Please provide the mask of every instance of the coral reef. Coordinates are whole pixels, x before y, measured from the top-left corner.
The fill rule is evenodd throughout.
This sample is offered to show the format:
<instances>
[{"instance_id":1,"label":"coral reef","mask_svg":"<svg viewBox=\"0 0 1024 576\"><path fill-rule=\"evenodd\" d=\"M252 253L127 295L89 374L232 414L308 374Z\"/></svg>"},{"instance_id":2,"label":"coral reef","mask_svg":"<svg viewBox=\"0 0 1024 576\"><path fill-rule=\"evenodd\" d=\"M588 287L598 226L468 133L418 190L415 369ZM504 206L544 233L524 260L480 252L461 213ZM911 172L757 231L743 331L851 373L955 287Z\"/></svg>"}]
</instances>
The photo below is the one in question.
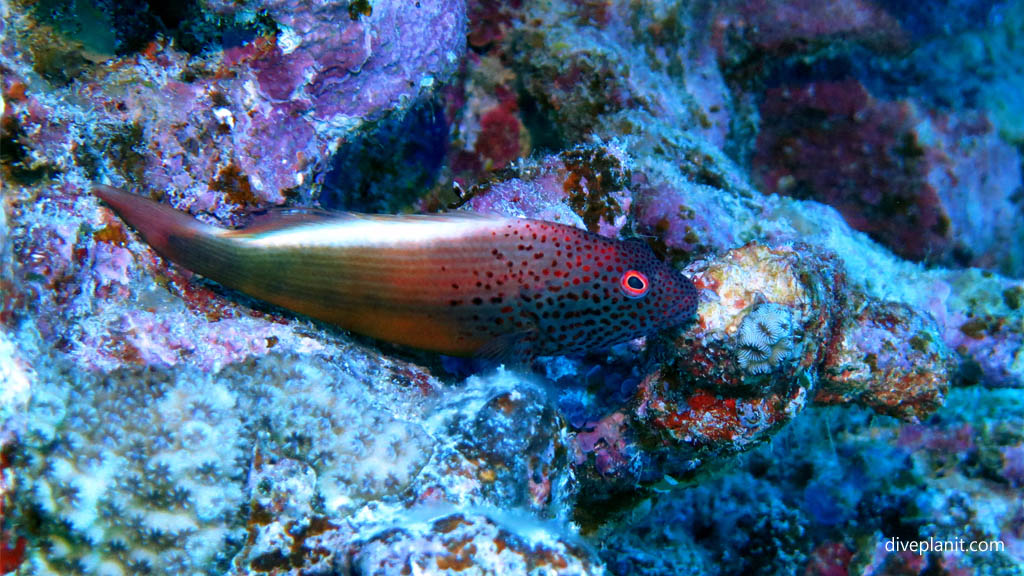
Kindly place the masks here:
<instances>
[{"instance_id":1,"label":"coral reef","mask_svg":"<svg viewBox=\"0 0 1024 576\"><path fill-rule=\"evenodd\" d=\"M424 426L437 437L448 438L446 443L438 446L430 464L422 470L414 495L398 500L380 495L344 519L323 505L323 474L331 472L322 465L308 466L309 456L297 461L261 449L254 459L249 481L252 505L246 544L234 560L233 573L307 573L318 570L357 570L396 575L415 566L428 572L474 568L482 573L542 573L546 570L580 574L603 573L592 553L555 521L544 523L498 511L497 506L531 508L551 517L564 497L564 449L557 418L537 387L503 370L486 377L470 377L465 390L450 390ZM461 509L484 510L489 504L494 513L453 511L450 506L457 503Z\"/></svg>"},{"instance_id":2,"label":"coral reef","mask_svg":"<svg viewBox=\"0 0 1024 576\"><path fill-rule=\"evenodd\" d=\"M18 139L24 155L50 157L47 170L65 173L74 165L89 179L105 177L168 193L180 206L226 218L251 205L279 202L323 171L323 161L353 129L393 109L405 109L414 98L431 92L454 68L464 44L465 12L461 2L424 2L411 8L400 2L376 2L362 13L347 2L299 3L268 1L240 7L233 3L207 3L218 19L252 23L257 16L270 21L268 32L254 40L205 57L194 57L165 41L155 40L143 51L94 66L77 80L83 101L77 106L54 108L51 117L38 114L44 94L40 85L5 113L5 121L22 133L35 133L33 140ZM30 41L45 25L39 13L28 11L11 20L8 35L41 50L52 43ZM15 74L5 82L28 81L21 70L32 65L33 51L18 53L8 41L4 66ZM67 124L89 128L80 148L59 153L51 148L66 138ZM112 158L97 158L94 150L106 150ZM210 188L223 194L208 195Z\"/></svg>"},{"instance_id":3,"label":"coral reef","mask_svg":"<svg viewBox=\"0 0 1024 576\"><path fill-rule=\"evenodd\" d=\"M271 463L258 452L254 457L248 484L251 509L248 522L248 536L244 547L233 559L230 574L258 573L284 569L291 566L300 566L312 571L324 566L333 566L336 561L333 555L338 551L319 548L311 553L312 543L307 546L307 541L336 528L325 516L317 512L316 473L312 468L298 461L282 458Z\"/></svg>"},{"instance_id":4,"label":"coral reef","mask_svg":"<svg viewBox=\"0 0 1024 576\"><path fill-rule=\"evenodd\" d=\"M196 370L125 369L99 377L75 375L67 365L54 369L53 385L36 384L18 445L20 514L35 517L32 537L42 555L31 556L32 573L60 573L71 569L103 573L110 562L129 574L141 571L156 573L204 572L225 566L242 541L246 463L256 452L255 464L271 458L279 462L271 471L280 476L292 470L291 490L301 488L303 477L312 479L297 510L274 508L304 522L309 511L335 516L371 500L387 501L401 497L432 454L428 436L420 426L397 418L388 411L368 405L359 382L333 364L271 355L258 360L235 364L211 374ZM263 499L275 497L259 493L260 473L249 473L249 482Z\"/></svg>"},{"instance_id":5,"label":"coral reef","mask_svg":"<svg viewBox=\"0 0 1024 576\"><path fill-rule=\"evenodd\" d=\"M435 99L422 100L408 110L394 111L344 143L332 159L330 170L322 177L323 187L319 195L319 203L323 208L376 213L397 211L409 205L436 184L447 152L448 132L441 104Z\"/></svg>"},{"instance_id":6,"label":"coral reef","mask_svg":"<svg viewBox=\"0 0 1024 576\"><path fill-rule=\"evenodd\" d=\"M925 417L940 407L953 376L954 356L938 336L938 328L930 318L897 303L872 301L847 287L844 274L834 255L749 244L713 260L696 263L686 269L703 292L697 323L674 341L673 363L645 378L631 400L598 421L583 425L574 442L576 474L585 487L580 494L584 499L601 501L636 492L638 485L654 486L691 477L725 458L763 441L801 412L812 399L824 403L857 402L882 412L913 420ZM862 373L849 365L856 358Z\"/></svg>"},{"instance_id":7,"label":"coral reef","mask_svg":"<svg viewBox=\"0 0 1024 576\"><path fill-rule=\"evenodd\" d=\"M1020 89L1024 69L1015 41L1024 18L1023 0L940 1L920 6L886 0L595 2L201 0L172 9L148 3L14 1L4 4L0 53L0 572L24 574L437 574L1021 574L1021 487L1024 483L1024 311ZM270 206L399 211L463 210L551 220L647 246L701 290L696 322L589 354L533 359L502 368L484 360L438 357L356 337L231 292L164 261L87 192L95 181L134 189L212 223L235 227ZM932 538L1000 542L998 551L915 554L888 545Z\"/></svg>"},{"instance_id":8,"label":"coral reef","mask_svg":"<svg viewBox=\"0 0 1024 576\"><path fill-rule=\"evenodd\" d=\"M1007 390L951 389L948 404L938 410L927 425L905 425L862 408L809 408L770 442L738 458L714 480L656 495L601 531L608 550L602 556L613 573L665 574L685 570L689 563L713 566L714 573L890 574L894 572L920 574L932 570L965 573L1020 574L1020 499L1004 468L1003 452L1019 443L1020 397ZM929 539L963 538L979 542L1002 541L1006 549L987 553L956 551L926 554L895 551L889 540Z\"/></svg>"},{"instance_id":9,"label":"coral reef","mask_svg":"<svg viewBox=\"0 0 1024 576\"><path fill-rule=\"evenodd\" d=\"M956 362L952 352L943 342L931 317L905 305L891 302L875 303L865 301L854 303L859 314L845 318L824 366L821 385L815 397L816 402L823 404L856 402L871 407L879 412L907 419L922 419L933 412L943 404L949 381L953 381Z\"/></svg>"},{"instance_id":10,"label":"coral reef","mask_svg":"<svg viewBox=\"0 0 1024 576\"><path fill-rule=\"evenodd\" d=\"M500 373L492 380L472 380L467 383L467 389L454 396L451 402L440 406L433 418L452 441L450 458L456 457L475 473L482 500L495 505L524 507L550 513L565 480L566 448L558 415L541 391L518 379L509 379Z\"/></svg>"},{"instance_id":11,"label":"coral reef","mask_svg":"<svg viewBox=\"0 0 1024 576\"><path fill-rule=\"evenodd\" d=\"M622 148L612 144L600 146L580 146L543 159L538 162L522 162L516 166L515 174L522 176L493 182L474 190L466 205L474 211L520 217L524 216L566 223L611 237L617 236L624 226L631 204L628 185L630 176L628 156Z\"/></svg>"},{"instance_id":12,"label":"coral reef","mask_svg":"<svg viewBox=\"0 0 1024 576\"><path fill-rule=\"evenodd\" d=\"M334 516L370 500L387 500L403 493L431 456L432 442L420 425L397 418L391 412L372 406L361 392L362 383L328 364L316 365L288 357L275 362L272 356L265 361L239 363L220 372L218 377L223 380L233 379L244 383L239 402L265 457L284 458L310 463L317 473L317 489L324 509Z\"/></svg>"}]
</instances>

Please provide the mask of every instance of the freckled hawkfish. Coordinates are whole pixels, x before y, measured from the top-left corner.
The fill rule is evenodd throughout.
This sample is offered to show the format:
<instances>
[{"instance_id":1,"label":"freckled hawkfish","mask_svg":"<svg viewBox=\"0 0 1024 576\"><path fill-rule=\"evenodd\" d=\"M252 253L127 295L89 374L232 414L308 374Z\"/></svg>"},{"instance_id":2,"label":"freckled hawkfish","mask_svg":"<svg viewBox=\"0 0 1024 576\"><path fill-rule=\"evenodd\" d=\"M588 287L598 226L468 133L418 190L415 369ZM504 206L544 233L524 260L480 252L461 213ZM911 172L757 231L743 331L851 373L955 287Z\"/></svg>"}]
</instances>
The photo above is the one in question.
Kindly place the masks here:
<instances>
[{"instance_id":1,"label":"freckled hawkfish","mask_svg":"<svg viewBox=\"0 0 1024 576\"><path fill-rule=\"evenodd\" d=\"M618 241L559 223L457 212L437 215L372 215L318 211L276 213L239 230L216 228L161 203L106 186L95 186L94 191L158 253L173 262L225 286L291 310L373 338L448 355L516 359L596 350L688 321L695 313L697 297L693 282L664 263L640 240Z\"/></svg>"}]
</instances>

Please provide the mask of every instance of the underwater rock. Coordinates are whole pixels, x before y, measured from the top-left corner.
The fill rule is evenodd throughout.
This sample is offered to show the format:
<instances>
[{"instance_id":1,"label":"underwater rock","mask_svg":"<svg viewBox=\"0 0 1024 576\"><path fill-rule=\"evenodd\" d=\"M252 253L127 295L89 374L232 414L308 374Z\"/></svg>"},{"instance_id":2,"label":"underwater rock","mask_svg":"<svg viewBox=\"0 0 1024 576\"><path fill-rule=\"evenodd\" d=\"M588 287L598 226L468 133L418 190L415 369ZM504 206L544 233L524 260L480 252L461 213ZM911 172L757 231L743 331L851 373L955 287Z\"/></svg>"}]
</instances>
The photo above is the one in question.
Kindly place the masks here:
<instances>
[{"instance_id":1,"label":"underwater rock","mask_svg":"<svg viewBox=\"0 0 1024 576\"><path fill-rule=\"evenodd\" d=\"M777 486L759 481L741 466L736 472L721 475L695 486L681 487L655 495L632 512L614 529L610 526L601 529L602 540L608 540L608 548L602 555L615 574L641 574L653 576L657 574L692 573L709 574L720 573L765 575L772 574L801 574L808 555L810 519L806 511L792 504ZM637 550L632 543L643 540L644 545ZM657 570L646 568L648 563L663 569Z\"/></svg>"},{"instance_id":2,"label":"underwater rock","mask_svg":"<svg viewBox=\"0 0 1024 576\"><path fill-rule=\"evenodd\" d=\"M519 159L528 157L535 143L544 144L542 133L532 134L524 123L529 119L517 96L517 75L509 67L501 53L472 54L465 57L460 74L460 81L445 89L444 94L448 106L446 112L452 125L450 166L453 180L462 186L468 187L508 167ZM501 3L507 7L512 3Z\"/></svg>"},{"instance_id":3,"label":"underwater rock","mask_svg":"<svg viewBox=\"0 0 1024 576\"><path fill-rule=\"evenodd\" d=\"M956 351L960 362L959 375L965 383L999 387L1024 387L1024 280L1011 280L977 269L969 269L963 271L931 274L931 293L923 304L940 322L943 338L951 349Z\"/></svg>"},{"instance_id":4,"label":"underwater rock","mask_svg":"<svg viewBox=\"0 0 1024 576\"><path fill-rule=\"evenodd\" d=\"M127 55L99 65L76 80L73 90L83 98L74 106L67 99L47 100L44 85L31 82L23 100L5 112L5 121L31 133L46 124L48 135L34 138L25 154L57 160L60 172L84 170L78 181L108 178L116 183L127 182L170 195L178 206L227 218L245 207L280 202L286 193L311 195L315 177L326 171L326 160L344 136L362 124L394 109L404 109L419 95L429 95L454 69L465 44L465 11L462 1L405 4L400 2L376 2L360 13L349 2L329 2L313 5L283 1L260 2L236 13L235 3L213 5L224 17L231 12L236 20L254 19L257 13L271 20L274 32L202 57L193 57L160 40L151 43L145 52ZM22 40L38 26L31 13L12 20L4 64L16 78L27 79L30 55L11 52L12 40ZM54 125L75 114L90 121L73 123L90 127L85 132ZM210 196L208 187L224 194Z\"/></svg>"},{"instance_id":5,"label":"underwater rock","mask_svg":"<svg viewBox=\"0 0 1024 576\"><path fill-rule=\"evenodd\" d=\"M702 292L697 322L674 340L671 360L645 378L628 404L582 426L572 441L574 471L581 487L582 509L633 493L639 488L671 484L714 469L731 456L757 445L799 414L813 400L823 403L857 402L883 413L917 421L939 408L954 376L954 356L939 336L939 326L928 316L903 304L870 300L847 285L844 268L835 256L806 246L772 248L752 243L710 260L694 262L685 270Z\"/></svg>"},{"instance_id":6,"label":"underwater rock","mask_svg":"<svg viewBox=\"0 0 1024 576\"><path fill-rule=\"evenodd\" d=\"M569 224L610 237L616 237L624 225L631 206L629 159L623 149L613 144L580 146L545 158L538 162L523 161L504 180L480 186L466 205L474 211L548 220Z\"/></svg>"},{"instance_id":7,"label":"underwater rock","mask_svg":"<svg viewBox=\"0 0 1024 576\"><path fill-rule=\"evenodd\" d=\"M117 316L136 313L172 326L179 336L170 346L152 326L134 333L145 343L134 360L106 375L91 362L116 364L116 348L103 346L85 350L71 369L73 354L55 352L44 339L71 317L30 324L16 308L0 334L4 385L0 400L0 442L15 464L4 476L19 480L15 510L4 516L16 519L15 538L28 535L35 542L28 555L31 574L83 565L90 571L103 562L138 565L167 561L167 567L221 565L238 543L238 484L254 446L251 434L263 434L261 426L279 424L289 429L272 428L261 442L269 454L278 449L303 459L322 473L317 495L336 505L346 499L384 498L400 490L431 452L421 428L366 404L365 383L390 398L388 405L411 418L421 413L420 401L437 388L437 382L415 365L390 362L351 345L339 347L306 323L285 327L280 321L249 317L250 327L262 324L279 327L281 338L262 336L231 322L224 314L192 313L164 305L174 303L129 261L95 276L89 266L76 269L88 278L129 275L115 283L103 281L87 284L86 293L103 300ZM126 253L109 228L93 237L88 228L82 233L101 250L108 246ZM345 361L342 369L326 366L307 354L328 349ZM147 523L175 521L172 532L147 536ZM346 409L332 408L327 419L316 418L317 407L342 402ZM110 505L116 513L141 518L132 526L110 518ZM140 287L157 299L120 300ZM186 557L173 552L192 539L202 539ZM227 344L223 350L202 338L218 332ZM216 492L222 511L210 511L205 499ZM118 340L123 337L116 324L98 327ZM346 410L357 406L361 419L346 424ZM248 350L238 344L262 337L260 349ZM231 359L235 353L264 359L242 363ZM299 386L308 396L290 396L282 392ZM43 544L53 541L64 542L58 554ZM207 406L216 403L186 418L190 406ZM208 298L223 299L205 288L195 287ZM318 342L316 346L291 347L291 342ZM367 464L377 462L370 468L352 465L353 457ZM298 410L294 402L309 402L310 411ZM224 305L213 305L207 310L224 312ZM195 294L184 280L185 294Z\"/></svg>"},{"instance_id":8,"label":"underwater rock","mask_svg":"<svg viewBox=\"0 0 1024 576\"><path fill-rule=\"evenodd\" d=\"M551 526L503 514L492 516L482 512L475 513L434 511L429 509L415 510L395 520L394 526L360 538L352 545L351 566L356 572L395 576L413 571L417 573L446 573L470 570L474 573L488 576L504 574L541 574L596 575L605 573L603 565L587 547L570 536L564 536Z\"/></svg>"},{"instance_id":9,"label":"underwater rock","mask_svg":"<svg viewBox=\"0 0 1024 576\"><path fill-rule=\"evenodd\" d=\"M496 505L521 507L543 512L551 510L556 494L566 480L566 451L560 419L544 394L525 379L514 379L500 372L493 379L470 379L466 389L452 396L453 404L440 406L432 418L452 442L454 450L474 469L482 500Z\"/></svg>"},{"instance_id":10,"label":"underwater rock","mask_svg":"<svg viewBox=\"0 0 1024 576\"><path fill-rule=\"evenodd\" d=\"M512 48L507 55L539 115L554 120L558 137L570 143L587 140L593 133L606 137L630 134L628 125L643 124L622 118L623 113L646 115L658 122L688 130L714 144L723 145L730 122L731 99L711 44L713 32L707 7L675 2L642 5L621 1L581 4L573 2L525 3L521 23L506 41Z\"/></svg>"},{"instance_id":11,"label":"underwater rock","mask_svg":"<svg viewBox=\"0 0 1024 576\"><path fill-rule=\"evenodd\" d=\"M325 209L371 213L390 213L399 212L411 205L436 184L447 153L449 129L440 102L436 99L425 99L406 110L395 111L355 134L340 145L330 161L332 167L321 178L322 188L318 198L319 205Z\"/></svg>"},{"instance_id":12,"label":"underwater rock","mask_svg":"<svg viewBox=\"0 0 1024 576\"><path fill-rule=\"evenodd\" d=\"M767 91L760 112L762 123L751 168L763 191L814 199L836 207L853 228L864 231L902 256L915 260L991 267L1014 276L1024 271L1019 254L1010 247L1024 242L1019 229L998 214L1020 212L1021 204L1013 199L1013 191L1021 186L1022 178L1016 151L998 138L991 124L981 115L954 116L923 111L911 101L889 101L873 98L860 83L851 80L776 87Z\"/></svg>"},{"instance_id":13,"label":"underwater rock","mask_svg":"<svg viewBox=\"0 0 1024 576\"><path fill-rule=\"evenodd\" d=\"M913 130L918 121L915 111L908 103L876 102L858 82L848 81L844 83L820 83L803 86L774 88L767 92L761 110L763 120L753 161L753 171L764 191L818 200L837 208L854 228L864 231L903 256L919 260L932 253L941 254L951 250L951 224L936 190L926 184L925 154Z\"/></svg>"},{"instance_id":14,"label":"underwater rock","mask_svg":"<svg viewBox=\"0 0 1024 576\"><path fill-rule=\"evenodd\" d=\"M907 44L900 23L880 5L872 0L786 0L775 2L766 2L762 0L735 0L723 3L716 12L716 27L722 30L721 35L751 43L764 53L780 52L784 54L795 49L812 53L821 47L847 43L859 43L878 49L894 50Z\"/></svg>"},{"instance_id":15,"label":"underwater rock","mask_svg":"<svg viewBox=\"0 0 1024 576\"><path fill-rule=\"evenodd\" d=\"M5 515L4 510L10 510L12 505L9 496L15 488L13 473L8 471L10 464L10 451L7 446L6 442L0 441L0 575L12 572L20 566L24 561L28 541L22 536L15 536L13 531L4 519L10 516L9 512Z\"/></svg>"},{"instance_id":16,"label":"underwater rock","mask_svg":"<svg viewBox=\"0 0 1024 576\"><path fill-rule=\"evenodd\" d=\"M994 2L990 0L973 0L966 7L963 2L946 2L930 5L926 13L934 21L928 25L940 24L944 32L923 39L904 67L898 78L905 78L910 92L931 107L954 110L980 110L994 123L1000 137L1018 148L1024 140L1024 68L1019 64L1017 39L1024 22L1024 2L1017 0ZM905 16L924 16L915 6L899 2L886 2L898 5L889 10L910 12ZM984 23L967 24L973 19L983 19Z\"/></svg>"},{"instance_id":17,"label":"underwater rock","mask_svg":"<svg viewBox=\"0 0 1024 576\"><path fill-rule=\"evenodd\" d=\"M309 574L328 569L342 560L335 558L334 550L313 543L321 535L338 529L317 508L316 474L312 468L298 461L282 458L272 462L258 452L254 458L248 481L251 506L246 544L233 560L231 574L240 575L284 570L288 568L307 570Z\"/></svg>"},{"instance_id":18,"label":"underwater rock","mask_svg":"<svg viewBox=\"0 0 1024 576\"><path fill-rule=\"evenodd\" d=\"M711 258L753 239L772 245L806 244L835 253L844 265L850 287L880 301L898 301L930 314L938 323L946 345L958 353L961 367L973 380L1000 386L1024 386L1023 308L1016 305L1022 282L982 271L958 268L925 270L898 257L863 234L856 233L836 210L815 202L761 194L746 179L743 169L705 141L641 114L622 114L623 121L642 118L646 121L621 125L628 128L631 183L634 199L631 211L631 232L646 237L654 249L681 268L696 258ZM1018 164L1003 162L998 170L1016 174ZM1012 187L997 190L1003 198L1013 197ZM1013 255L1013 242L999 249ZM1009 226L1010 219L1004 219L1000 226ZM952 150L949 157L958 157Z\"/></svg>"},{"instance_id":19,"label":"underwater rock","mask_svg":"<svg viewBox=\"0 0 1024 576\"><path fill-rule=\"evenodd\" d=\"M25 552L21 573L105 573L150 558L153 573L315 574L359 572L712 573L752 574L942 572L1020 573L1021 388L1024 384L1024 286L995 272L913 264L849 226L837 210L813 200L773 195L750 184L749 162L760 126L769 134L776 119L757 116L766 91L847 81L842 97L863 96L869 128L888 120L924 152L914 181L937 190L934 206L951 221L942 261L1012 270L1013 190L1020 182L1016 99L1019 67L1011 52L1022 0L993 6L984 30L953 17L953 37L934 38L901 63L903 49L934 35L911 26L921 11L882 0L850 2L469 2L468 28L462 2L332 2L202 0L189 5L189 23L153 39L114 35L113 51L96 50L22 1L7 7L0 46L2 216L0 228L0 543L5 571ZM452 207L555 220L618 238L637 238L704 289L697 323L584 356L543 358L509 369L404 350L344 333L240 296L166 263L86 192L94 180L132 186L212 223L237 226L254 207L332 204L320 178L333 167L361 191L334 205L430 210ZM1003 553L915 557L885 552L885 539L968 536L1006 541ZM413 170L375 180L380 162L404 143L362 155L379 138L422 129L428 138ZM99 501L122 503L129 520L104 518ZM173 486L225 500L178 502ZM961 83L965 62L978 63L984 79ZM898 177L898 154L882 158L877 170ZM981 191L999 210L983 212L967 201ZM165 519L195 529L139 531ZM218 409L187 414L182 406L204 402ZM849 135L820 129L845 147ZM449 176L465 192L447 192ZM205 477L194 468L214 459Z\"/></svg>"},{"instance_id":20,"label":"underwater rock","mask_svg":"<svg viewBox=\"0 0 1024 576\"><path fill-rule=\"evenodd\" d=\"M917 420L931 414L944 403L946 393L955 375L956 361L952 352L944 343L933 319L903 304L882 302L855 302L852 309L860 311L845 318L824 363L821 383L814 402L825 404L856 402L870 407L879 412L909 420Z\"/></svg>"},{"instance_id":21,"label":"underwater rock","mask_svg":"<svg viewBox=\"0 0 1024 576\"><path fill-rule=\"evenodd\" d=\"M719 9L717 26L721 28L735 28L727 33L753 43L763 50L770 52L777 50L784 51L795 45L806 44L808 52L816 46L845 42L859 42L875 47L900 46L903 33L896 19L877 3L870 0L828 0L821 2L802 0L786 0L779 2L764 2L760 0L738 0L726 3Z\"/></svg>"},{"instance_id":22,"label":"underwater rock","mask_svg":"<svg viewBox=\"0 0 1024 576\"><path fill-rule=\"evenodd\" d=\"M843 267L833 254L817 251L808 246L777 247L749 244L708 261L691 264L686 270L702 293L697 324L678 339L674 367L681 377L717 392L734 392L740 390L767 390L779 384L803 381L810 387L817 381L815 371L847 305L848 291ZM764 334L765 328L779 335Z\"/></svg>"},{"instance_id":23,"label":"underwater rock","mask_svg":"<svg viewBox=\"0 0 1024 576\"><path fill-rule=\"evenodd\" d=\"M46 379L33 384L32 397L16 442L11 445L17 482L15 519L34 543L27 561L33 574L58 573L74 568L88 573L105 573L103 566L117 566L129 573L169 574L223 570L245 540L244 559L257 565L314 531L371 501L397 504L413 497L411 485L432 454L431 437L413 419L422 419L422 388L392 389L390 406L404 415L374 406L363 388L383 366L359 365L358 356L349 356L345 367L311 357L272 355L207 372L191 367L177 369L147 368L122 369L105 375L75 374L67 364L35 366ZM244 484L248 467L250 499L247 506ZM244 539L248 517L250 540ZM383 375L395 385L399 378ZM386 384L377 393L388 395Z\"/></svg>"},{"instance_id":24,"label":"underwater rock","mask_svg":"<svg viewBox=\"0 0 1024 576\"><path fill-rule=\"evenodd\" d=\"M952 258L954 262L968 262L969 266L988 269L1013 278L1024 278L1024 257L1014 247L1024 245L1024 231L1011 223L1014 218L1005 218L1004 214L1024 214L1024 197L1008 191L1024 189L1024 171L1018 161L1019 154L1012 145L1000 139L996 127L988 117L974 113L932 112L919 126L919 141L924 148L928 166L927 184L936 190L952 225ZM927 260L938 260L939 256L929 256Z\"/></svg>"},{"instance_id":25,"label":"underwater rock","mask_svg":"<svg viewBox=\"0 0 1024 576\"><path fill-rule=\"evenodd\" d=\"M1015 391L954 387L946 404L925 424L907 424L860 407L809 407L769 443L761 444L707 480L656 494L598 530L609 551L602 556L613 573L634 573L614 567L632 562L640 574L675 573L671 570L642 572L644 565L696 556L720 571L749 574L827 574L844 573L891 574L901 561L911 558L920 564L910 573L919 574L928 565L965 573L1020 574L1020 520L1022 511L1018 490L1000 476L1004 462L1000 454L1020 441L1023 404ZM951 550L929 556L894 551L889 539L926 541L930 538L1004 542L1005 549L982 553Z\"/></svg>"},{"instance_id":26,"label":"underwater rock","mask_svg":"<svg viewBox=\"0 0 1024 576\"><path fill-rule=\"evenodd\" d=\"M832 257L814 252L749 244L712 260L694 263L686 270L702 293L697 322L674 341L672 358L666 367L647 375L628 404L577 433L574 444L576 474L585 487L580 491L583 498L600 500L644 486L688 478L765 439L805 408L817 380L817 369L845 303L843 272ZM750 368L750 351L743 339L744 325L760 331L759 323L778 321L781 316L785 323L785 336L767 344L782 346L773 356L777 363Z\"/></svg>"}]
</instances>

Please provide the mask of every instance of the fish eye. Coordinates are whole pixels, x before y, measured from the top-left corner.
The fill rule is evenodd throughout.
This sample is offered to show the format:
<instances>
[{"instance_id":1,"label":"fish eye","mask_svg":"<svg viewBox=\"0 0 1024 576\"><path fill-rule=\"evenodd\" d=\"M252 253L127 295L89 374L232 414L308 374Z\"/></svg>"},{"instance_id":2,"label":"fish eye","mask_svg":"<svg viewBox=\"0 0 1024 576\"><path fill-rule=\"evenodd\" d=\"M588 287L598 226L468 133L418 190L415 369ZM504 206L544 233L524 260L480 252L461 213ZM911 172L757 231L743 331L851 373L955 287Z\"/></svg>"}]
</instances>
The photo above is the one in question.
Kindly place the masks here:
<instances>
[{"instance_id":1,"label":"fish eye","mask_svg":"<svg viewBox=\"0 0 1024 576\"><path fill-rule=\"evenodd\" d=\"M629 270L623 274L620 280L620 287L625 295L630 298L639 298L645 295L649 289L649 282L647 277L642 273L636 270Z\"/></svg>"}]
</instances>

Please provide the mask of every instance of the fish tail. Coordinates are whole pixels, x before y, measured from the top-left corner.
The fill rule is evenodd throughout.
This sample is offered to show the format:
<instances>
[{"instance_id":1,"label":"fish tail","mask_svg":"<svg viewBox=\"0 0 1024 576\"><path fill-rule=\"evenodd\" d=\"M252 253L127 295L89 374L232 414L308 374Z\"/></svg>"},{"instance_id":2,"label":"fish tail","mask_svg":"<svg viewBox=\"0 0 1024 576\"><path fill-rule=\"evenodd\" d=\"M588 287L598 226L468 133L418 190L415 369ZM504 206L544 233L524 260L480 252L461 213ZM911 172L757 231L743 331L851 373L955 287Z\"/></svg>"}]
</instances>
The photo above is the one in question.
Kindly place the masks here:
<instances>
[{"instance_id":1,"label":"fish tail","mask_svg":"<svg viewBox=\"0 0 1024 576\"><path fill-rule=\"evenodd\" d=\"M221 235L223 230L200 221L186 213L144 197L104 185L94 185L92 192L107 204L130 226L135 229L158 254L186 268L215 279L222 274L216 274L231 259L232 243Z\"/></svg>"}]
</instances>

